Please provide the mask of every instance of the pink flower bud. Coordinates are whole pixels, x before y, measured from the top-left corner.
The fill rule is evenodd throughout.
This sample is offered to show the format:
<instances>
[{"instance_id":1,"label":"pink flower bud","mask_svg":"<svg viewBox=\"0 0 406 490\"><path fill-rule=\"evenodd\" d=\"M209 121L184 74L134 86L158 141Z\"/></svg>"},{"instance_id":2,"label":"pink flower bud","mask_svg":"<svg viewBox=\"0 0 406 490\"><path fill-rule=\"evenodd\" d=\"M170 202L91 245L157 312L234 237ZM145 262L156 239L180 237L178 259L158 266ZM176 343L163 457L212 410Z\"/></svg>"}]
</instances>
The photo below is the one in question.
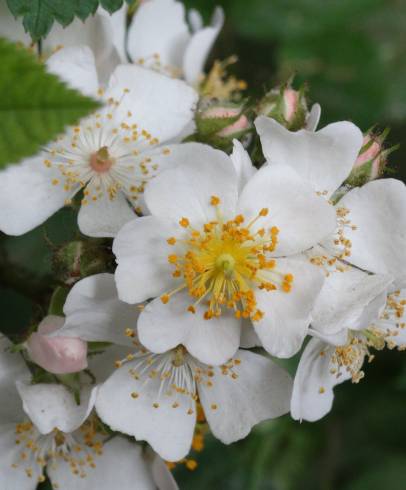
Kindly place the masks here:
<instances>
[{"instance_id":1,"label":"pink flower bud","mask_svg":"<svg viewBox=\"0 0 406 490\"><path fill-rule=\"evenodd\" d=\"M241 133L250 128L250 124L248 119L243 113L237 121L219 131L217 135L220 137L228 138L232 138L236 137Z\"/></svg>"},{"instance_id":2,"label":"pink flower bud","mask_svg":"<svg viewBox=\"0 0 406 490\"><path fill-rule=\"evenodd\" d=\"M398 147L395 147L384 149L383 144L386 137L390 131L386 130L379 134L374 134L371 131L365 134L362 147L353 167L350 176L346 179L346 184L353 186L359 186L376 179L382 175L386 165L388 155Z\"/></svg>"},{"instance_id":3,"label":"pink flower bud","mask_svg":"<svg viewBox=\"0 0 406 490\"><path fill-rule=\"evenodd\" d=\"M264 115L274 119L290 130L297 130L305 127L307 119L309 115L306 99L304 94L304 90L295 90L288 84L285 86L273 89L266 94L259 103L256 111L258 115Z\"/></svg>"},{"instance_id":4,"label":"pink flower bud","mask_svg":"<svg viewBox=\"0 0 406 490\"><path fill-rule=\"evenodd\" d=\"M87 368L87 343L79 338L74 338L59 336L49 336L49 334L58 330L64 325L64 318L52 315L45 317L39 326L37 332L32 333L27 342L27 348L30 356L33 361L44 369L54 374L65 374L77 372Z\"/></svg>"},{"instance_id":5,"label":"pink flower bud","mask_svg":"<svg viewBox=\"0 0 406 490\"><path fill-rule=\"evenodd\" d=\"M372 180L378 177L380 173L381 164L384 160L384 156L382 154L382 149L381 144L377 141L372 139L371 135L367 134L364 138L363 143L363 147L355 163L353 169L358 168L371 161L370 179Z\"/></svg>"},{"instance_id":6,"label":"pink flower bud","mask_svg":"<svg viewBox=\"0 0 406 490\"><path fill-rule=\"evenodd\" d=\"M196 114L197 140L203 142L207 143L219 148L226 149L232 146L232 142L233 138L241 138L251 128L251 124L248 118L244 113L244 106L231 103L221 103L214 99L203 99Z\"/></svg>"},{"instance_id":7,"label":"pink flower bud","mask_svg":"<svg viewBox=\"0 0 406 490\"><path fill-rule=\"evenodd\" d=\"M292 88L286 88L283 92L284 107L283 108L285 120L289 123L291 123L296 114L299 109L300 99L300 93Z\"/></svg>"}]
</instances>

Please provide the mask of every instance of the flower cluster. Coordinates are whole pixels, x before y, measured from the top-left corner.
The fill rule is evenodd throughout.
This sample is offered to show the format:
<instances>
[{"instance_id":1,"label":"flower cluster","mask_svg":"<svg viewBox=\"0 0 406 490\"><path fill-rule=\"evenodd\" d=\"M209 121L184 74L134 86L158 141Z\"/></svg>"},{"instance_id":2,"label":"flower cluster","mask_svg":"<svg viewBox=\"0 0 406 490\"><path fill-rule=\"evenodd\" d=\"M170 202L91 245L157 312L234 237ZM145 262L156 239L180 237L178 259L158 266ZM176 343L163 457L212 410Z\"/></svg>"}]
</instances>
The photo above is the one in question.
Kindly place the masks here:
<instances>
[{"instance_id":1,"label":"flower cluster","mask_svg":"<svg viewBox=\"0 0 406 490\"><path fill-rule=\"evenodd\" d=\"M206 60L224 22L222 9L216 9L211 24L205 27L199 14L192 10L186 22L184 5L174 0L144 0L134 12L123 9L111 16L100 10L83 26L77 20L65 30L55 27L43 44L42 58L49 70L75 89L100 100L102 108L72 127L36 155L0 172L0 231L19 236L39 226L64 205L76 210L80 239L55 252L56 262L64 258L64 284L69 290L59 315L51 311L21 344L15 345L3 336L0 340L0 447L0 488L30 490L48 477L55 489L177 489L169 468L180 461L192 470L197 464L188 453L201 450L208 430L226 445L245 437L257 423L287 414L298 420L318 420L331 410L334 386L348 379L357 384L364 377L363 364L373 359L375 350L406 347L406 187L398 179L381 178L388 151L383 148L383 135L364 134L351 122L336 122L317 131L321 106L309 107L304 89L295 90L290 82L271 90L253 104L243 98L244 83L226 75L227 62L217 63L208 75L203 74ZM289 358L302 352L294 380L278 359ZM97 261L99 274L77 264L88 257ZM102 256L92 244L101 239L106 246ZM26 41L17 29L8 35Z\"/></svg>"}]
</instances>

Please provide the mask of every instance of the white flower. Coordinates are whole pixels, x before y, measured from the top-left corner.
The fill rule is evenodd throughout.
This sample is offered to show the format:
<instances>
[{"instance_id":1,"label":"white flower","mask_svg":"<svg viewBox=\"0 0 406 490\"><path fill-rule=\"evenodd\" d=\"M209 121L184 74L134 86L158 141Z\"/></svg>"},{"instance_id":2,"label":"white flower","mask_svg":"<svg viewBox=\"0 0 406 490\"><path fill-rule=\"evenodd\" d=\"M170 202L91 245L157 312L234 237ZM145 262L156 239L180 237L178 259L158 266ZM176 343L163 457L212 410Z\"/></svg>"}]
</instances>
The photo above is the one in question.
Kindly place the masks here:
<instances>
[{"instance_id":1,"label":"white flower","mask_svg":"<svg viewBox=\"0 0 406 490\"><path fill-rule=\"evenodd\" d=\"M91 413L94 405L97 388L82 388L81 393L81 404L77 404L72 395L64 386L55 384L30 384L29 372L20 356L6 351L11 345L3 337L0 341L0 387L2 394L2 402L0 412L0 488L8 490L34 490L40 482L45 480L45 470L55 488L62 490L97 488L101 490L109 490L117 485L124 490L140 489L151 490L157 488L155 479L167 482L157 486L163 490L170 490L178 488L157 456L150 462L144 460L141 447L131 443L120 437L111 438L99 428L99 424Z\"/></svg>"},{"instance_id":2,"label":"white flower","mask_svg":"<svg viewBox=\"0 0 406 490\"><path fill-rule=\"evenodd\" d=\"M138 325L140 341L152 352L161 353L182 344L200 361L211 364L221 364L233 356L239 345L242 320L251 318L264 347L271 353L283 357L291 356L299 349L307 331L311 309L323 283L323 274L299 255L332 233L335 227L335 214L332 207L288 167L280 165L266 166L257 172L243 185L249 157L240 146L236 146L232 159L222 152L200 144L189 143L174 148L169 157L178 163L178 167L169 170L149 183L144 196L151 215L129 223L119 232L113 245L118 264L116 278L120 299L130 303L139 303L154 297L141 313Z\"/></svg>"},{"instance_id":3,"label":"white flower","mask_svg":"<svg viewBox=\"0 0 406 490\"><path fill-rule=\"evenodd\" d=\"M195 10L190 10L189 19L192 29L192 34L185 20L185 9L183 3L173 0L146 0L138 8L129 27L128 36L128 52L133 62L152 68L175 77L183 77L190 85L196 85L203 71L206 60L213 45L224 23L224 15L222 9L217 7L214 13L210 26L204 28L200 14Z\"/></svg>"},{"instance_id":4,"label":"white flower","mask_svg":"<svg viewBox=\"0 0 406 490\"><path fill-rule=\"evenodd\" d=\"M337 229L327 240L322 241L323 248L314 250L311 254L313 262L328 268L333 265L343 269L342 260L369 272L393 275L397 280L406 277L406 262L405 258L406 240L406 186L396 179L381 179L349 191L335 205L337 216ZM317 192L330 198L348 177L358 156L363 140L361 131L348 121L331 124L316 132L302 130L295 133L288 131L275 121L261 116L256 121L256 126L261 139L264 154L269 165L282 165L291 168L311 184Z\"/></svg>"},{"instance_id":5,"label":"white flower","mask_svg":"<svg viewBox=\"0 0 406 490\"><path fill-rule=\"evenodd\" d=\"M356 383L364 376L362 368L366 358L371 361L374 356L371 349L394 348L404 349L406 345L406 290L387 292L393 279L387 275L368 275L353 268L345 273L336 273L331 276L321 294L315 307L312 334L314 338L310 340L303 352L296 373L291 403L292 418L313 421L319 419L329 412L332 406L334 396L333 389L336 385L350 379Z\"/></svg>"},{"instance_id":6,"label":"white flower","mask_svg":"<svg viewBox=\"0 0 406 490\"><path fill-rule=\"evenodd\" d=\"M292 416L297 419L316 420L326 414L331 408L333 397L333 386L351 377L355 382L363 376L361 368L371 346L401 344L405 342L400 330L393 321L393 328L382 328L382 322L376 323L381 307L385 304L386 294L383 290L393 278L397 287L404 286L406 274L406 189L403 183L394 179L382 179L351 190L336 203L337 225L335 232L307 253L311 262L318 265L325 271L327 279L312 313L312 332L317 338L311 340L305 349L298 368L292 400ZM363 140L361 132L353 124L346 122L334 123L314 133L304 130L293 134L274 121L262 117L257 119L256 124L268 165L283 165L292 168L312 185L316 192L330 198L347 178L359 153ZM369 275L355 269L351 265L373 274ZM388 309L392 308L391 296L388 301Z\"/></svg>"},{"instance_id":7,"label":"white flower","mask_svg":"<svg viewBox=\"0 0 406 490\"><path fill-rule=\"evenodd\" d=\"M140 347L123 364L101 387L96 406L99 416L113 429L132 435L138 440L146 440L161 457L171 461L176 461L186 456L190 450L196 421L197 401L200 402L213 435L227 445L247 436L253 426L262 421L280 416L288 411L291 386L289 375L270 360L257 354L242 350L238 351L235 356L221 366L208 366L201 363L188 354L184 347L180 346L164 354L153 354Z\"/></svg>"},{"instance_id":8,"label":"white flower","mask_svg":"<svg viewBox=\"0 0 406 490\"><path fill-rule=\"evenodd\" d=\"M123 224L136 216L133 208L141 207L140 196L147 181L163 169L167 150L160 144L179 133L191 119L197 94L183 82L169 78L138 66L120 65L114 71L103 99L107 105L75 127L70 128L42 153L10 167L0 173L0 229L6 233L17 235L27 232L40 224L71 199L81 189L85 190L78 218L79 226L83 233L92 236L113 236ZM59 75L72 86L87 94L97 95L99 84L93 53L86 47L61 49L48 60L49 70Z\"/></svg>"},{"instance_id":9,"label":"white flower","mask_svg":"<svg viewBox=\"0 0 406 490\"><path fill-rule=\"evenodd\" d=\"M180 345L166 353L156 354L149 352L138 342L136 330L137 316L135 307L119 301L115 288L113 275L101 274L89 277L75 284L68 296L65 306L66 323L57 334L67 336L77 336L87 340L100 341L113 341L117 344L130 347L125 359L117 363L117 370L100 388L96 406L99 417L112 428L133 436L138 440L145 440L165 459L175 461L185 457L190 449L196 422L197 400L201 403L212 433L224 443L231 443L246 436L254 425L263 420L280 416L287 411L291 392L291 381L288 374L267 358L247 351L238 351L234 357L219 367L204 365L195 359Z\"/></svg>"}]
</instances>

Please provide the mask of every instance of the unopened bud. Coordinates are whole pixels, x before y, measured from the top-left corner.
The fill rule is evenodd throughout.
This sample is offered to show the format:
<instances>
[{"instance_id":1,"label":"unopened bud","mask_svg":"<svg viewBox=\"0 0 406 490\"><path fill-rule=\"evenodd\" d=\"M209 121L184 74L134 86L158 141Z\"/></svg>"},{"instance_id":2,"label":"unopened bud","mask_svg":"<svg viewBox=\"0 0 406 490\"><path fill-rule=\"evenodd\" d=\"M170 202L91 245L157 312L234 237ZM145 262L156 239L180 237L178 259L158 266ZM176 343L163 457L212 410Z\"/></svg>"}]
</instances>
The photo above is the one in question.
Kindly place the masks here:
<instances>
[{"instance_id":1,"label":"unopened bud","mask_svg":"<svg viewBox=\"0 0 406 490\"><path fill-rule=\"evenodd\" d=\"M390 148L384 149L384 142L389 132L388 128L380 134L374 134L371 130L365 134L362 147L351 172L345 183L346 184L354 187L363 185L382 176L387 162L388 155L398 147L396 146Z\"/></svg>"},{"instance_id":2,"label":"unopened bud","mask_svg":"<svg viewBox=\"0 0 406 490\"><path fill-rule=\"evenodd\" d=\"M58 279L68 285L71 285L80 279L100 272L104 272L108 266L110 262L114 260L107 248L104 241L96 239L91 242L77 240L65 243L55 251L53 258L53 266L54 272Z\"/></svg>"},{"instance_id":3,"label":"unopened bud","mask_svg":"<svg viewBox=\"0 0 406 490\"><path fill-rule=\"evenodd\" d=\"M274 119L288 129L294 131L305 128L310 113L309 112L304 89L296 90L291 87L289 83L279 88L273 89L266 94L259 103L256 110L257 114L266 116ZM314 128L309 128L313 130Z\"/></svg>"},{"instance_id":4,"label":"unopened bud","mask_svg":"<svg viewBox=\"0 0 406 490\"><path fill-rule=\"evenodd\" d=\"M64 323L64 318L57 316L51 315L44 318L38 328L37 332L32 333L27 342L27 349L32 361L47 371L54 374L65 374L77 372L87 368L87 343L79 338L74 338L59 336L48 336L60 329Z\"/></svg>"},{"instance_id":5,"label":"unopened bud","mask_svg":"<svg viewBox=\"0 0 406 490\"><path fill-rule=\"evenodd\" d=\"M232 140L235 138L239 139L246 134L251 127L251 123L244 111L244 106L230 103L220 103L216 101L210 101L204 100L197 111L196 116L196 122L197 132L194 139L198 141L210 144L218 148L226 150L232 148Z\"/></svg>"}]
</instances>

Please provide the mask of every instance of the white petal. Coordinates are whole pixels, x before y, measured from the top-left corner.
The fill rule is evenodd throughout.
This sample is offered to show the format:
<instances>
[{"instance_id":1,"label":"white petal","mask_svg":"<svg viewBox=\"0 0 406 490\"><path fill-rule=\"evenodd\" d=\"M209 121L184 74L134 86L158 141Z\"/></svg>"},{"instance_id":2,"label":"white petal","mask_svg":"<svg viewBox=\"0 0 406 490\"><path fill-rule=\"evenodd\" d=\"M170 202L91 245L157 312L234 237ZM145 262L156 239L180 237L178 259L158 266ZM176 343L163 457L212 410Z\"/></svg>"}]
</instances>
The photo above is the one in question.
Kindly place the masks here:
<instances>
[{"instance_id":1,"label":"white petal","mask_svg":"<svg viewBox=\"0 0 406 490\"><path fill-rule=\"evenodd\" d=\"M66 317L65 324L56 334L60 336L77 337L87 341L112 342L121 345L127 345L130 341L125 335L126 328L135 329L139 311L137 307L123 302L118 299L117 291L113 274L104 273L87 277L77 282L69 292L64 307L64 313Z\"/></svg>"},{"instance_id":2,"label":"white petal","mask_svg":"<svg viewBox=\"0 0 406 490\"><path fill-rule=\"evenodd\" d=\"M127 201L123 193L119 192L113 199L109 198L106 192L95 201L89 200L88 204L81 206L78 217L78 224L81 232L87 236L96 237L114 237L123 226L130 221L136 218L136 214Z\"/></svg>"},{"instance_id":3,"label":"white petal","mask_svg":"<svg viewBox=\"0 0 406 490\"><path fill-rule=\"evenodd\" d=\"M60 49L49 58L46 63L48 71L60 77L70 87L76 89L84 94L92 97L96 96L99 85L94 56L90 48L86 46L77 46Z\"/></svg>"},{"instance_id":4,"label":"white petal","mask_svg":"<svg viewBox=\"0 0 406 490\"><path fill-rule=\"evenodd\" d=\"M193 143L178 144L182 141L183 137L174 138L180 142L178 143L172 140L172 144L162 146L158 148L154 147L149 151L143 151L139 158L140 160L149 159L149 164L148 169L149 173L148 176L150 180L160 173L178 166L182 162L187 161L187 158L190 157L190 153L195 146L199 146L201 144ZM139 208L142 215L149 215L150 212L145 202L144 192L140 194L138 194L138 199L134 205ZM189 136L185 132L184 137ZM194 133L193 129L189 134ZM131 191L127 193L131 196Z\"/></svg>"},{"instance_id":5,"label":"white petal","mask_svg":"<svg viewBox=\"0 0 406 490\"><path fill-rule=\"evenodd\" d=\"M319 339L328 344L336 346L342 346L346 344L348 340L349 330L347 329L343 329L336 333L332 334L326 334L312 328L309 328L308 332L309 336L315 337Z\"/></svg>"},{"instance_id":6,"label":"white petal","mask_svg":"<svg viewBox=\"0 0 406 490\"><path fill-rule=\"evenodd\" d=\"M243 188L254 174L255 174L257 170L253 165L250 157L248 153L244 148L242 144L238 140L234 139L233 142L233 151L230 157L236 171L238 180L238 188L240 193Z\"/></svg>"},{"instance_id":7,"label":"white petal","mask_svg":"<svg viewBox=\"0 0 406 490\"><path fill-rule=\"evenodd\" d=\"M230 313L223 313L220 317L207 320L203 318L205 307L197 305L195 314L187 311L187 307L193 303L194 299L189 297L186 293L176 293L166 305L158 298L147 305L141 314L138 323L138 331L140 342L153 352L162 353L182 343L192 355L204 363L218 365L227 361L238 350L240 339L240 322Z\"/></svg>"},{"instance_id":8,"label":"white petal","mask_svg":"<svg viewBox=\"0 0 406 490\"><path fill-rule=\"evenodd\" d=\"M12 353L8 350L12 347L12 343L0 334L0 390L2 402L0 404L0 423L16 422L20 422L24 417L21 400L15 386L15 380L21 378L25 378L29 376L29 371L23 359L19 353Z\"/></svg>"},{"instance_id":9,"label":"white petal","mask_svg":"<svg viewBox=\"0 0 406 490\"><path fill-rule=\"evenodd\" d=\"M42 155L24 160L21 164L12 165L0 172L0 230L9 235L21 235L33 229L42 223L64 205L65 199L69 197L60 185L52 185L52 179L61 175L52 169L45 169Z\"/></svg>"},{"instance_id":10,"label":"white petal","mask_svg":"<svg viewBox=\"0 0 406 490\"><path fill-rule=\"evenodd\" d=\"M325 280L323 287L314 307L312 314L312 327L326 334L333 334L338 332L344 328L351 329L355 328L365 308L381 293L387 289L393 278L388 275L369 275L356 269L352 268L344 271L333 271Z\"/></svg>"},{"instance_id":11,"label":"white petal","mask_svg":"<svg viewBox=\"0 0 406 490\"><path fill-rule=\"evenodd\" d=\"M251 320L243 320L242 323L241 330L240 347L249 349L255 347L262 347L261 342L253 326Z\"/></svg>"},{"instance_id":12,"label":"white petal","mask_svg":"<svg viewBox=\"0 0 406 490\"><path fill-rule=\"evenodd\" d=\"M92 355L89 356L88 361L88 368L95 378L97 383L103 383L108 379L117 368L116 365L117 361L121 361L129 355L134 353L134 346L110 345L109 347L101 346L99 350L92 349Z\"/></svg>"},{"instance_id":13,"label":"white petal","mask_svg":"<svg viewBox=\"0 0 406 490\"><path fill-rule=\"evenodd\" d=\"M107 44L112 42L120 58L123 62L127 61L125 41L126 35L126 25L128 9L126 5L122 5L124 6L112 14L101 8L98 9L97 13L101 18L101 23L104 24L107 35ZM100 32L98 32L95 37L96 42L96 46L93 47L98 63L103 64L110 53L111 49L109 45L105 50L100 49Z\"/></svg>"},{"instance_id":14,"label":"white petal","mask_svg":"<svg viewBox=\"0 0 406 490\"><path fill-rule=\"evenodd\" d=\"M92 489L103 490L111 490L115 488L122 490L155 490L154 482L147 463L143 458L141 446L130 442L122 437L117 436L103 445L103 453L94 457L95 468L91 468L85 467L86 476L82 478L73 474L71 466L60 458L55 465L49 465L47 471L54 488L58 488L62 490L88 490Z\"/></svg>"},{"instance_id":15,"label":"white petal","mask_svg":"<svg viewBox=\"0 0 406 490\"><path fill-rule=\"evenodd\" d=\"M185 9L182 3L172 0L150 0L141 4L134 16L128 32L128 51L133 61L137 63L143 59L147 67L156 62L153 55L159 55L159 61L163 69L167 68L172 69L181 68L183 54L186 44L190 37L187 25L185 21Z\"/></svg>"},{"instance_id":16,"label":"white petal","mask_svg":"<svg viewBox=\"0 0 406 490\"><path fill-rule=\"evenodd\" d=\"M277 264L277 270L283 274L292 273L294 277L291 291L287 293L281 290L270 291L260 290L255 291L259 309L264 312L264 317L259 321L254 321L253 324L256 332L266 350L273 355L284 358L293 356L300 348L307 333L311 317L311 311L323 285L324 277L317 267L296 259L278 259Z\"/></svg>"},{"instance_id":17,"label":"white petal","mask_svg":"<svg viewBox=\"0 0 406 490\"><path fill-rule=\"evenodd\" d=\"M203 28L203 20L201 14L195 9L189 9L188 14L188 21L191 27L193 33Z\"/></svg>"},{"instance_id":18,"label":"white petal","mask_svg":"<svg viewBox=\"0 0 406 490\"><path fill-rule=\"evenodd\" d=\"M151 465L152 476L153 475L154 482L159 490L180 490L171 472L163 460L156 453Z\"/></svg>"},{"instance_id":19,"label":"white petal","mask_svg":"<svg viewBox=\"0 0 406 490\"><path fill-rule=\"evenodd\" d=\"M39 465L32 465L32 467L27 463L22 461L21 457L22 447L16 444L16 427L14 424L4 425L4 420L2 420L3 425L0 426L0 488L3 490L35 490L38 485L38 478L41 472ZM25 469L32 468L32 476L28 478ZM19 463L16 469L11 465ZM22 422L22 418L19 422Z\"/></svg>"},{"instance_id":20,"label":"white petal","mask_svg":"<svg viewBox=\"0 0 406 490\"><path fill-rule=\"evenodd\" d=\"M52 384L37 384L33 385L19 380L16 384L18 391L23 401L23 406L24 410L39 431L43 434L49 434L56 428L66 433L70 433L78 428L88 416L93 408L95 401L98 388L82 388L80 395L80 405L77 405L73 395L67 388L62 385Z\"/></svg>"},{"instance_id":21,"label":"white petal","mask_svg":"<svg viewBox=\"0 0 406 490\"><path fill-rule=\"evenodd\" d=\"M400 277L406 274L405 250L406 246L406 187L402 182L394 179L383 179L368 183L363 187L354 189L344 196L337 206L347 208L350 212L347 217L357 229L346 228L344 234L352 243L351 254L348 258L349 262L365 270L377 273L390 273L396 277Z\"/></svg>"},{"instance_id":22,"label":"white petal","mask_svg":"<svg viewBox=\"0 0 406 490\"><path fill-rule=\"evenodd\" d=\"M307 345L301 357L294 381L293 391L291 403L291 415L296 420L304 420L313 421L318 420L328 413L331 409L334 396L333 387L349 379L351 375L345 370L341 370L341 376L338 377L330 372L330 361L335 348L328 345L321 340L314 338Z\"/></svg>"},{"instance_id":23,"label":"white petal","mask_svg":"<svg viewBox=\"0 0 406 490\"><path fill-rule=\"evenodd\" d=\"M182 158L179 158L179 166L160 174L149 183L145 191L145 200L151 214L176 221L186 216L195 227L215 218L215 208L210 205L210 198L214 195L220 198L221 202L220 206L222 214L227 217L234 214L236 205L238 186L236 173L230 159L224 152L214 149L207 145L194 143L187 145L182 152Z\"/></svg>"},{"instance_id":24,"label":"white petal","mask_svg":"<svg viewBox=\"0 0 406 490\"><path fill-rule=\"evenodd\" d=\"M386 305L387 297L387 289L385 289L372 300L364 309L356 324L352 328L355 330L362 330L374 323L380 318L384 311Z\"/></svg>"},{"instance_id":25,"label":"white petal","mask_svg":"<svg viewBox=\"0 0 406 490\"><path fill-rule=\"evenodd\" d=\"M208 423L213 434L225 444L234 442L247 436L253 426L264 420L278 417L288 412L292 388L292 381L287 372L265 357L247 351L239 350L235 357L240 362L236 366L232 358L226 366L233 366L226 375L221 368L213 368L214 376L210 377L211 384L198 383L199 395Z\"/></svg>"},{"instance_id":26,"label":"white petal","mask_svg":"<svg viewBox=\"0 0 406 490\"><path fill-rule=\"evenodd\" d=\"M219 7L217 7L213 15L211 25L195 32L192 36L186 48L186 49L183 61L183 70L185 79L189 84L193 85L197 83L204 70L204 66L211 49L224 23L224 11Z\"/></svg>"},{"instance_id":27,"label":"white petal","mask_svg":"<svg viewBox=\"0 0 406 490\"><path fill-rule=\"evenodd\" d=\"M304 130L291 132L272 119L261 116L255 122L257 130L260 136L265 157L270 164L277 163L292 167L300 176L310 182L315 190L321 192L327 191L327 198L339 187L349 174L362 146L363 138L361 131L353 124L345 121L331 124L316 132Z\"/></svg>"},{"instance_id":28,"label":"white petal","mask_svg":"<svg viewBox=\"0 0 406 490\"><path fill-rule=\"evenodd\" d=\"M316 131L320 119L321 113L321 108L319 104L314 104L311 108L306 121L306 125L305 129L309 131Z\"/></svg>"},{"instance_id":29,"label":"white petal","mask_svg":"<svg viewBox=\"0 0 406 490\"><path fill-rule=\"evenodd\" d=\"M169 78L154 71L132 65L119 65L112 74L109 84L109 89L106 93L106 97L112 97L118 100L122 99L117 111L126 115L129 110L133 115L128 122L137 124L140 130L144 129L150 133L152 137L164 142L178 135L193 118L193 112L198 96L194 90L182 81ZM123 94L123 89L128 89L130 93Z\"/></svg>"},{"instance_id":30,"label":"white petal","mask_svg":"<svg viewBox=\"0 0 406 490\"><path fill-rule=\"evenodd\" d=\"M124 7L112 15L100 8L94 16L89 16L84 23L80 19L76 19L67 27L62 27L59 23L55 22L49 34L43 40L43 52L48 55L61 47L66 48L76 47L80 45L87 46L91 49L94 54L100 81L105 84L110 74L118 63L126 59L124 42L125 36L125 26L126 8Z\"/></svg>"},{"instance_id":31,"label":"white petal","mask_svg":"<svg viewBox=\"0 0 406 490\"><path fill-rule=\"evenodd\" d=\"M257 221L256 226L261 227L275 226L279 227L278 244L273 255L278 256L289 255L306 250L331 234L336 229L336 217L334 208L322 197L317 195L308 183L303 180L288 166L276 164L262 167L251 179L243 190L238 203L239 211L246 217L246 222L258 215L262 208L268 208L269 212L268 216Z\"/></svg>"},{"instance_id":32,"label":"white petal","mask_svg":"<svg viewBox=\"0 0 406 490\"><path fill-rule=\"evenodd\" d=\"M139 303L149 298L158 296L173 286L175 280L172 276L173 268L168 261L168 256L172 251L166 240L173 236L179 230L180 226L153 216L139 218L130 222L121 229L113 243L113 251L116 256L118 266L115 273L118 292L120 299L129 303Z\"/></svg>"},{"instance_id":33,"label":"white petal","mask_svg":"<svg viewBox=\"0 0 406 490\"><path fill-rule=\"evenodd\" d=\"M146 440L158 454L166 460L175 461L180 459L187 455L191 445L196 418L196 412L193 401L189 396L178 394L173 390L169 393L167 389L161 390L161 380L159 375L155 377L149 377L148 372L140 375L137 381L128 370L135 369L138 373L144 368L136 361L127 363L119 369L101 386L96 404L96 409L101 419L113 429L133 436L138 440ZM132 398L131 393L136 393L138 397ZM180 406L171 407L176 401ZM192 407L192 413L188 414L188 410ZM157 409L152 404L158 404Z\"/></svg>"}]
</instances>

